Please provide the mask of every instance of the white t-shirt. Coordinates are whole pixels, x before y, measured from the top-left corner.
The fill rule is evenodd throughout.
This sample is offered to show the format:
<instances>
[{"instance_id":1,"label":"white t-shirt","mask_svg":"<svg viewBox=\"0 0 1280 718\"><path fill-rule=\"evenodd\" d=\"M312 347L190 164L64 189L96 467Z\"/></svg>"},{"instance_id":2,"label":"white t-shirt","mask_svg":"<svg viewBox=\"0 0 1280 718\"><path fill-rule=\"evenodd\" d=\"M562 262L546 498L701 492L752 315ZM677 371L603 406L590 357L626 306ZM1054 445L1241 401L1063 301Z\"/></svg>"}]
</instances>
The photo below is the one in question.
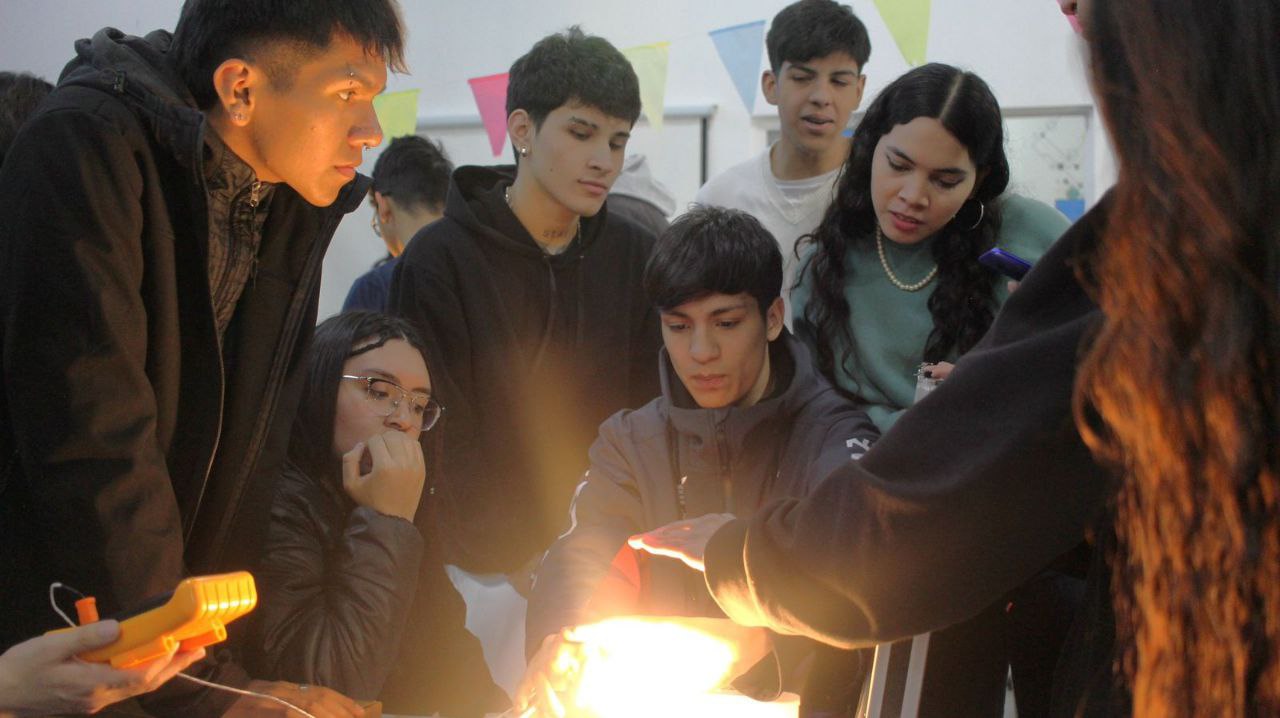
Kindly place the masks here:
<instances>
[{"instance_id":1,"label":"white t-shirt","mask_svg":"<svg viewBox=\"0 0 1280 718\"><path fill-rule=\"evenodd\" d=\"M844 165L825 174L799 180L779 180L772 173L770 161L771 147L757 156L730 168L709 180L697 193L695 201L700 204L737 209L753 215L776 239L782 252L784 274L783 295L786 306L786 325L791 326L790 292L795 280L796 264L795 246L799 238L812 232L820 223L833 196L836 181Z\"/></svg>"}]
</instances>

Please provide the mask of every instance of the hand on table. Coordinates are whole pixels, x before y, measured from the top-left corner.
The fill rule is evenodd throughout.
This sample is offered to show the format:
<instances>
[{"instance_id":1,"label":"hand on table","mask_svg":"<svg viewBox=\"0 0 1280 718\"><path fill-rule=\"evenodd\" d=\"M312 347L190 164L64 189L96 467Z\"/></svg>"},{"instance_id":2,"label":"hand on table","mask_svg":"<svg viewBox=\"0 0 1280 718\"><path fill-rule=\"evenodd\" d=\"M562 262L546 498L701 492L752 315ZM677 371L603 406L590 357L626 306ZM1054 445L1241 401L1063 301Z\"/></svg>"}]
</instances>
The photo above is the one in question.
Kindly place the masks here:
<instances>
[{"instance_id":1,"label":"hand on table","mask_svg":"<svg viewBox=\"0 0 1280 718\"><path fill-rule=\"evenodd\" d=\"M246 689L284 700L305 710L318 718L362 718L365 712L356 702L335 691L319 686L281 682L257 681L251 681ZM236 701L225 714L223 718L300 718L300 714L284 705L264 699L246 696Z\"/></svg>"},{"instance_id":2,"label":"hand on table","mask_svg":"<svg viewBox=\"0 0 1280 718\"><path fill-rule=\"evenodd\" d=\"M545 637L536 655L530 659L526 671L516 692L513 715L523 718L534 716L549 718L565 718L566 712L562 696L569 690L580 674L583 658L580 645L567 639L567 629Z\"/></svg>"}]
</instances>

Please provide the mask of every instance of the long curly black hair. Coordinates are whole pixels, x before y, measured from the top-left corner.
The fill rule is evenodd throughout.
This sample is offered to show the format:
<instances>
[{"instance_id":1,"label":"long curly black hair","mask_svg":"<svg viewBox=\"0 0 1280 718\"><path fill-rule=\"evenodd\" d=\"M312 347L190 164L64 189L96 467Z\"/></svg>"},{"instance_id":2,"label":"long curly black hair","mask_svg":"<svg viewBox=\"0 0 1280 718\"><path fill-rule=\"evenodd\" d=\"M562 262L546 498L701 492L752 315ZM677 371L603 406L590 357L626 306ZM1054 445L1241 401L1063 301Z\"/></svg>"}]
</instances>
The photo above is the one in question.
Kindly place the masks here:
<instances>
[{"instance_id":1,"label":"long curly black hair","mask_svg":"<svg viewBox=\"0 0 1280 718\"><path fill-rule=\"evenodd\" d=\"M935 325L922 352L925 362L936 362L967 351L980 339L992 322L996 307L991 273L976 261L981 253L992 246L1001 220L996 201L1008 186L1009 176L1000 108L988 85L979 76L945 64L933 63L909 71L885 88L872 103L855 133L837 193L818 228L801 241L816 247L807 272L812 275L812 298L805 308L805 318L815 329L819 369L834 383L837 369L850 374L857 354L851 328L852 313L844 292L852 274L845 261L850 248L874 245L876 220L871 193L871 171L875 150L881 138L895 127L921 117L937 119L966 149L976 168L978 180L972 198L986 206L979 222L978 204L969 201L955 219L934 235L931 248L938 267L937 285L927 303ZM858 310L883 311L883 306Z\"/></svg>"}]
</instances>

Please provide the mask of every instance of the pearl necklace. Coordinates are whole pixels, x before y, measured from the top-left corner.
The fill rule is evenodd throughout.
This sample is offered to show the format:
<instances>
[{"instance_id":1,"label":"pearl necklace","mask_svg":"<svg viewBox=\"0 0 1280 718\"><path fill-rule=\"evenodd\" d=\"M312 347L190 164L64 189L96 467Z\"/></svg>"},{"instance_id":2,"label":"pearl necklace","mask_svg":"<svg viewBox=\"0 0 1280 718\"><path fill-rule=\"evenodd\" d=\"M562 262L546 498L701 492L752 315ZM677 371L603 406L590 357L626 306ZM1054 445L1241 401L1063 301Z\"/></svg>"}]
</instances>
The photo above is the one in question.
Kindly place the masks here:
<instances>
[{"instance_id":1,"label":"pearl necklace","mask_svg":"<svg viewBox=\"0 0 1280 718\"><path fill-rule=\"evenodd\" d=\"M936 276L938 272L937 264L921 281L910 284L904 283L896 276L888 263L884 248L884 236L877 222L876 231L877 250L881 265L891 283L900 290L908 292L916 292L928 285Z\"/></svg>"}]
</instances>

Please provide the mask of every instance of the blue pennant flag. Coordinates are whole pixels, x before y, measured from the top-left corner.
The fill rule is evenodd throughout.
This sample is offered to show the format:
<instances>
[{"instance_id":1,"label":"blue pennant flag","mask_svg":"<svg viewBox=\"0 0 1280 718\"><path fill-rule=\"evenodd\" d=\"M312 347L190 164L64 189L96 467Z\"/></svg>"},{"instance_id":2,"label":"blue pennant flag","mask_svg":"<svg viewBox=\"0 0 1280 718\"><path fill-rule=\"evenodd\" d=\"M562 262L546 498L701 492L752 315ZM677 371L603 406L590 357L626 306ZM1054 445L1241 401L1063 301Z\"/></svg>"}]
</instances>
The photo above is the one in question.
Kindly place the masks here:
<instances>
[{"instance_id":1,"label":"blue pennant flag","mask_svg":"<svg viewBox=\"0 0 1280 718\"><path fill-rule=\"evenodd\" d=\"M714 30L709 33L726 68L748 112L753 112L757 90L760 85L759 71L761 57L764 47L764 20Z\"/></svg>"}]
</instances>

